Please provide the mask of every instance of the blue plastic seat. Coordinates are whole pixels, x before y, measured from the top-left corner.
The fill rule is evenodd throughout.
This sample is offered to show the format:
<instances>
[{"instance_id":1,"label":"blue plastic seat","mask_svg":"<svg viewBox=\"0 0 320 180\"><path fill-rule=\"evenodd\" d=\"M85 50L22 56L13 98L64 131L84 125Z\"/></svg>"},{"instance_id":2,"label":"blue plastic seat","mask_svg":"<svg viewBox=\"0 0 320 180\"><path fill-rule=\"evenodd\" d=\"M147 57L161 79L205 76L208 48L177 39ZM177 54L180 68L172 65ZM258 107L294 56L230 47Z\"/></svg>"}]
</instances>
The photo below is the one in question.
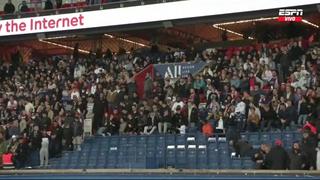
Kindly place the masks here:
<instances>
[{"instance_id":1,"label":"blue plastic seat","mask_svg":"<svg viewBox=\"0 0 320 180\"><path fill-rule=\"evenodd\" d=\"M238 158L233 158L231 161L231 165L232 169L242 169L243 168L242 163L242 159Z\"/></svg>"},{"instance_id":2,"label":"blue plastic seat","mask_svg":"<svg viewBox=\"0 0 320 180\"><path fill-rule=\"evenodd\" d=\"M197 144L200 145L206 145L207 143L207 137L202 134L198 134L196 137Z\"/></svg>"},{"instance_id":3,"label":"blue plastic seat","mask_svg":"<svg viewBox=\"0 0 320 180\"><path fill-rule=\"evenodd\" d=\"M209 158L207 152L207 147L204 145L200 145L199 147L198 145L197 154L197 168L200 169L206 169L208 168L207 164L208 166L208 160ZM214 162L216 158L217 160L217 157L211 157L213 162ZM216 155L214 154L210 155L212 156Z\"/></svg>"},{"instance_id":4,"label":"blue plastic seat","mask_svg":"<svg viewBox=\"0 0 320 180\"><path fill-rule=\"evenodd\" d=\"M147 144L147 137L142 135L141 136L137 136L137 144Z\"/></svg>"},{"instance_id":5,"label":"blue plastic seat","mask_svg":"<svg viewBox=\"0 0 320 180\"><path fill-rule=\"evenodd\" d=\"M176 144L176 140L175 137L176 139L175 135L168 134L167 136L166 134L166 145L175 145Z\"/></svg>"},{"instance_id":6,"label":"blue plastic seat","mask_svg":"<svg viewBox=\"0 0 320 180\"><path fill-rule=\"evenodd\" d=\"M156 160L155 165L157 168L165 168L165 159L166 161L165 156L165 150L157 150L157 152L155 156L155 162Z\"/></svg>"},{"instance_id":7,"label":"blue plastic seat","mask_svg":"<svg viewBox=\"0 0 320 180\"><path fill-rule=\"evenodd\" d=\"M219 142L218 144L218 148L221 150L228 150L229 145L228 142Z\"/></svg>"},{"instance_id":8,"label":"blue plastic seat","mask_svg":"<svg viewBox=\"0 0 320 180\"><path fill-rule=\"evenodd\" d=\"M176 149L174 145L169 145L168 147L167 145L166 154L166 165L167 167L171 166L175 167L176 163Z\"/></svg>"},{"instance_id":9,"label":"blue plastic seat","mask_svg":"<svg viewBox=\"0 0 320 180\"><path fill-rule=\"evenodd\" d=\"M292 132L283 132L282 137L282 138L285 148L290 149L290 148L295 140L294 137L294 133Z\"/></svg>"},{"instance_id":10,"label":"blue plastic seat","mask_svg":"<svg viewBox=\"0 0 320 180\"><path fill-rule=\"evenodd\" d=\"M184 148L178 148L176 151L176 168L186 168L187 164L187 156L186 149ZM196 158L194 158L195 161L194 162L196 165ZM188 160L190 160L189 158Z\"/></svg>"},{"instance_id":11,"label":"blue plastic seat","mask_svg":"<svg viewBox=\"0 0 320 180\"><path fill-rule=\"evenodd\" d=\"M208 142L207 144L207 148L210 150L218 149L218 142Z\"/></svg>"},{"instance_id":12,"label":"blue plastic seat","mask_svg":"<svg viewBox=\"0 0 320 180\"><path fill-rule=\"evenodd\" d=\"M249 143L254 144L260 144L260 138L258 133L249 133L248 135L248 139Z\"/></svg>"},{"instance_id":13,"label":"blue plastic seat","mask_svg":"<svg viewBox=\"0 0 320 180\"><path fill-rule=\"evenodd\" d=\"M108 137L110 138L109 143L110 147L117 147L119 144L119 137L115 136L116 137Z\"/></svg>"},{"instance_id":14,"label":"blue plastic seat","mask_svg":"<svg viewBox=\"0 0 320 180\"><path fill-rule=\"evenodd\" d=\"M240 134L240 138L243 140L247 140L248 142L249 138L248 133L245 132Z\"/></svg>"},{"instance_id":15,"label":"blue plastic seat","mask_svg":"<svg viewBox=\"0 0 320 180\"><path fill-rule=\"evenodd\" d=\"M243 158L245 159L242 159L243 168L246 169L254 169L255 168L255 164L252 160L248 158Z\"/></svg>"},{"instance_id":16,"label":"blue plastic seat","mask_svg":"<svg viewBox=\"0 0 320 180\"><path fill-rule=\"evenodd\" d=\"M176 138L176 145L185 145L186 143L186 136L184 135L177 135Z\"/></svg>"},{"instance_id":17,"label":"blue plastic seat","mask_svg":"<svg viewBox=\"0 0 320 180\"><path fill-rule=\"evenodd\" d=\"M185 167L188 168L192 169L196 169L197 167L197 150L196 145L189 145L187 148L186 157L187 155L186 159L187 159L186 163L187 163Z\"/></svg>"},{"instance_id":18,"label":"blue plastic seat","mask_svg":"<svg viewBox=\"0 0 320 180\"><path fill-rule=\"evenodd\" d=\"M149 147L150 146L155 146L157 143L157 136L153 135L146 137L146 141Z\"/></svg>"}]
</instances>

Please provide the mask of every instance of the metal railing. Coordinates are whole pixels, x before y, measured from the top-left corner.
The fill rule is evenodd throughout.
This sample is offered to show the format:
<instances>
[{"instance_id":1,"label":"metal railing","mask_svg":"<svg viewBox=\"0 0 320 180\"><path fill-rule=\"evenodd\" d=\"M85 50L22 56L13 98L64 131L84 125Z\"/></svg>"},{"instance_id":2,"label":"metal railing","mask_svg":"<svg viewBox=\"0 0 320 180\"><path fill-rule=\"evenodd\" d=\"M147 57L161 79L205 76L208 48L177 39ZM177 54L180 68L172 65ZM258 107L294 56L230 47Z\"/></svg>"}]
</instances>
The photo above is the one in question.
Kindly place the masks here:
<instances>
[{"instance_id":1,"label":"metal railing","mask_svg":"<svg viewBox=\"0 0 320 180\"><path fill-rule=\"evenodd\" d=\"M26 17L30 17L50 15L63 14L79 12L91 11L107 9L119 8L137 6L153 4L172 2L179 1L185 1L183 0L106 0L108 1L102 0L90 0L82 1L74 0L70 0L70 3L66 6L62 4L62 7L58 9L56 8L56 4L52 0L53 5L53 9L45 10L44 9L46 0L42 0L38 3L33 3L27 2L27 4L28 8L33 9L35 10L33 11L25 12L21 12L20 10L22 6L22 2L18 5L18 9L15 13L11 14L5 14L1 16L0 15L0 20L3 19L13 19ZM80 4L84 4L82 5L80 7Z\"/></svg>"}]
</instances>

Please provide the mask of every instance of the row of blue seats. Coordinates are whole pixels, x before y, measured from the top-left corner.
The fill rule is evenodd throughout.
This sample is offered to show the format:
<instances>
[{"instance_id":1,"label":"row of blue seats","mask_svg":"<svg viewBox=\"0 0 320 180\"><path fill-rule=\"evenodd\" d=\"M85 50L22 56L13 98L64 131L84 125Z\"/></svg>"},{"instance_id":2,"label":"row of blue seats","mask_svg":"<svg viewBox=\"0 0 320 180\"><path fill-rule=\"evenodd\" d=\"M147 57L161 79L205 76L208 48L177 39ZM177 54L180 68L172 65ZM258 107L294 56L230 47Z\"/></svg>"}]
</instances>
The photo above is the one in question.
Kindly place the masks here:
<instances>
[{"instance_id":1,"label":"row of blue seats","mask_svg":"<svg viewBox=\"0 0 320 180\"><path fill-rule=\"evenodd\" d=\"M207 138L201 134L189 135L173 135L134 136L123 136L101 137L87 138L83 144L81 152L65 152L62 157L51 162L53 168L141 168L161 168L170 166L180 168L197 168L202 169L231 168L242 169L238 167L249 167L250 161L241 159L232 159L230 155L233 151L225 137L216 136ZM277 139L282 139L287 144L291 143L295 140L299 140L301 137L297 132L285 132L283 133L245 133L241 134L241 138L247 140L251 143L261 144L263 142L271 142Z\"/></svg>"},{"instance_id":2,"label":"row of blue seats","mask_svg":"<svg viewBox=\"0 0 320 180\"><path fill-rule=\"evenodd\" d=\"M123 136L101 137L89 138L86 140L87 144L104 144L102 145L108 144L112 145L125 144L149 144L164 143L168 145L172 144L183 144L190 143L190 144L194 143L201 144L206 143L209 139L212 141L218 141L222 136L217 135L207 138L203 134L199 133L198 134L172 135L174 134L143 136L144 135L138 136ZM241 133L241 139L244 139L254 143L254 142L261 141L265 142L266 141L273 141L276 139L301 140L301 133L297 132L293 132L289 131L290 132L273 132L251 133Z\"/></svg>"},{"instance_id":3,"label":"row of blue seats","mask_svg":"<svg viewBox=\"0 0 320 180\"><path fill-rule=\"evenodd\" d=\"M254 163L249 159L233 159L226 155L219 155L221 156L204 154L202 155L184 155L183 153L179 153L175 155L169 153L166 157L160 154L159 155L151 157L140 156L136 157L128 156L108 157L93 158L86 159L78 158L62 159L51 165L54 168L62 169L85 168L165 168L169 167L180 168L203 169L226 169L231 168L235 169L248 168L253 168Z\"/></svg>"}]
</instances>

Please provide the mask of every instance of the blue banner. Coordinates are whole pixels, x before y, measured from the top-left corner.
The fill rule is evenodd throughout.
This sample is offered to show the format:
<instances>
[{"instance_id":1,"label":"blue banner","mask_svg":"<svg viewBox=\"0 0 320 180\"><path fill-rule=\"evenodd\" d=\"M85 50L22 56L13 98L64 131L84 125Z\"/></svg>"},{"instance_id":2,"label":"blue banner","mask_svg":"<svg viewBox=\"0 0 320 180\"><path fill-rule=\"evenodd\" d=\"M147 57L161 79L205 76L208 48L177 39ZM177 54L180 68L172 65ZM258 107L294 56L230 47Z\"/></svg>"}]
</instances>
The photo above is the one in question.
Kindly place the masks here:
<instances>
[{"instance_id":1,"label":"blue banner","mask_svg":"<svg viewBox=\"0 0 320 180\"><path fill-rule=\"evenodd\" d=\"M189 74L195 75L193 74L195 74L202 70L207 64L206 62L194 62L190 63L179 63L161 64L154 64L154 68L155 72L159 73L163 78L169 77L172 78L185 77Z\"/></svg>"}]
</instances>

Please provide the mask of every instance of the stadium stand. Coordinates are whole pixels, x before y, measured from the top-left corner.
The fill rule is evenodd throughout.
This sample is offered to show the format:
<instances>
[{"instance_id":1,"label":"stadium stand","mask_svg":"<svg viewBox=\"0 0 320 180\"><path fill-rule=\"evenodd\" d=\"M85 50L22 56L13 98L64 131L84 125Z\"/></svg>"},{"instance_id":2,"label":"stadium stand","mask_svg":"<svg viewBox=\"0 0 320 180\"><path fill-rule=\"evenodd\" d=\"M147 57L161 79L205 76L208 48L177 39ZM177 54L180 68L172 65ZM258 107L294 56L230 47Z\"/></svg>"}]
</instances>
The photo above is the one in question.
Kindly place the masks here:
<instances>
[{"instance_id":1,"label":"stadium stand","mask_svg":"<svg viewBox=\"0 0 320 180\"><path fill-rule=\"evenodd\" d=\"M185 15L181 16L168 6L171 1L188 8L196 2L172 0L78 0L54 1L47 0L13 1L14 9L9 1L0 4L7 7L0 14L0 170L0 179L13 179L2 174L23 174L30 169L31 173L58 173L46 179L73 179L82 174L81 180L93 174L94 179L113 179L112 175L105 178L102 173L120 173L120 179L143 179L139 175L161 180L161 174L168 179L181 178L170 173L175 172L187 179L197 179L196 173L241 173L238 179L244 179L245 175L266 170L267 178L276 179L267 173L285 174L289 170L300 179L296 172L305 175L311 172L319 175L320 163L320 82L319 76L320 54L319 11L312 1L302 7L306 16L298 16L299 22L278 22L273 12L283 5L262 7L252 5L251 10L238 17L238 7L233 7L232 13L226 12L230 7L223 6L221 13L207 13L205 8L194 14L195 18ZM167 17L159 16L153 19L149 11L153 7L154 12L159 9L171 9ZM124 12L140 15L136 19L128 17ZM149 14L134 13L133 6ZM218 178L204 175L204 179ZM72 174L64 176L58 175L65 172ZM118 23L113 16L121 17ZM124 172L130 174L126 177L122 176ZM280 177L285 180L293 177ZM137 176L130 177L135 171ZM251 179L265 178L258 176ZM248 17L253 19L241 20Z\"/></svg>"},{"instance_id":2,"label":"stadium stand","mask_svg":"<svg viewBox=\"0 0 320 180\"><path fill-rule=\"evenodd\" d=\"M104 54L102 59L92 54L87 58L79 58L75 49L74 59L67 58L48 58L43 61L31 61L27 64L6 65L1 65L1 124L2 153L11 153L15 155L14 163L17 168L39 165L39 152L49 151L50 157L50 168L64 169L85 168L160 168L225 169L274 168L284 169L289 168L289 164L277 166L272 158L277 157L277 152L270 158L267 154L283 146L287 152L283 161L289 163L289 154L292 159L291 147L294 142L301 142L301 149L296 150L310 160L298 159L298 169L315 168L316 144L316 132L318 125L318 86L317 65L319 58L317 46L308 44L303 48L301 39L278 42L254 46L222 49L207 49L201 52L201 61L210 62L202 71L195 76L181 77L174 84L170 84L167 78L156 77L144 80L144 94L140 99L130 79L144 68L147 68L159 58L163 58L166 63L197 59L197 55L186 57L187 52L178 51L163 55L141 54ZM83 131L82 127L83 119L93 116L93 132L98 136L87 138L81 147L77 147L76 141ZM212 127L214 135L208 137L201 133L201 125L207 121ZM251 128L249 118L254 108L259 122ZM44 149L41 138L50 138L49 149ZM167 132L159 132L160 122L167 123L168 127ZM283 65L276 58L288 58L296 60ZM290 67L290 71L284 73L284 68ZM187 133L180 129L185 126ZM274 113L268 114L269 108ZM154 127L154 132L147 131ZM293 112L290 105L293 101ZM267 124L259 123L267 120ZM306 115L305 119L297 120ZM217 63L211 59L218 59ZM282 102L284 109L280 109Z\"/></svg>"}]
</instances>

